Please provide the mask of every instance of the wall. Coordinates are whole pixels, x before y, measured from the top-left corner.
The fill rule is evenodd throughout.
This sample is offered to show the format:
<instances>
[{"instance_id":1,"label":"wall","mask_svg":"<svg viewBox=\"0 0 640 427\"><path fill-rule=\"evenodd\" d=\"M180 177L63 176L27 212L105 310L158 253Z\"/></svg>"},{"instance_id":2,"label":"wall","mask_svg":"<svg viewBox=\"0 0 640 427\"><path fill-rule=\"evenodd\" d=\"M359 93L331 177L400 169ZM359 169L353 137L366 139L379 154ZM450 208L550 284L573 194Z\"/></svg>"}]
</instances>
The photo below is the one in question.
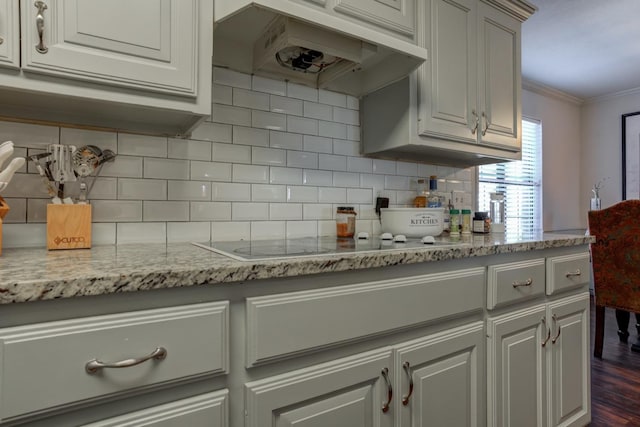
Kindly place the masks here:
<instances>
[{"instance_id":1,"label":"wall","mask_svg":"<svg viewBox=\"0 0 640 427\"><path fill-rule=\"evenodd\" d=\"M591 190L595 183L602 179L606 179L600 191L603 208L608 207L622 200L622 134L621 130L622 122L621 115L640 111L640 92L636 90L615 94L590 100L583 108L582 112L583 134L583 142L581 156L583 171L581 178L581 186L582 206L588 206ZM583 224L587 225L586 210L582 216Z\"/></svg>"},{"instance_id":2,"label":"wall","mask_svg":"<svg viewBox=\"0 0 640 427\"><path fill-rule=\"evenodd\" d=\"M542 153L543 161L542 179L543 227L545 231L582 228L581 213L586 210L582 196L584 191L581 187L581 122L579 102L561 93L544 88L532 88L523 91L523 116L542 121Z\"/></svg>"},{"instance_id":3,"label":"wall","mask_svg":"<svg viewBox=\"0 0 640 427\"><path fill-rule=\"evenodd\" d=\"M119 154L114 163L105 165L90 196L93 207L93 244L259 239L327 235L335 235L334 212L338 205L354 205L358 213L357 231L379 232L379 223L374 211L375 196L388 196L394 206L409 203L414 196L416 178L434 175L439 176L439 191L464 191L466 201L470 205L472 186L472 171L417 163L371 159L359 156L360 135L358 99L345 95L237 73L215 68L213 93L214 101L212 117L193 132L192 139L187 140L5 122L0 122L0 141L13 140L17 148L16 155L24 156L43 151L51 143L81 145L92 144ZM4 247L45 246L47 192L33 166L29 165L18 173L2 195L11 207L3 232ZM66 185L70 195L77 195L77 183Z\"/></svg>"}]
</instances>

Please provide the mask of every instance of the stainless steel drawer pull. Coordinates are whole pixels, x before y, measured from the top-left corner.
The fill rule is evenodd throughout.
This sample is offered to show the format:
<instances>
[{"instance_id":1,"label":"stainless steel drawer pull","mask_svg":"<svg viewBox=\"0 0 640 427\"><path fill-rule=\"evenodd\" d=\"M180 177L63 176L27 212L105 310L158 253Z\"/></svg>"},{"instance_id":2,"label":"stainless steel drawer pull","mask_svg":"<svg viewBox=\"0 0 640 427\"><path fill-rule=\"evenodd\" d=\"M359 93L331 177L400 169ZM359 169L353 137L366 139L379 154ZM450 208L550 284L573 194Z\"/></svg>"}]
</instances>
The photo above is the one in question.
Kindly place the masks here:
<instances>
[{"instance_id":1,"label":"stainless steel drawer pull","mask_svg":"<svg viewBox=\"0 0 640 427\"><path fill-rule=\"evenodd\" d=\"M547 328L546 319L543 317L541 320L541 322L543 326L544 329L547 329L547 336L545 340L541 342L541 346L544 347L545 347L551 337L551 329L549 328Z\"/></svg>"},{"instance_id":2,"label":"stainless steel drawer pull","mask_svg":"<svg viewBox=\"0 0 640 427\"><path fill-rule=\"evenodd\" d=\"M519 282L515 281L511 284L514 288L521 287L527 287L532 285L533 281L531 278L529 278L524 282Z\"/></svg>"},{"instance_id":3,"label":"stainless steel drawer pull","mask_svg":"<svg viewBox=\"0 0 640 427\"><path fill-rule=\"evenodd\" d=\"M0 45L2 45L4 41L4 40L1 36L0 38Z\"/></svg>"},{"instance_id":4,"label":"stainless steel drawer pull","mask_svg":"<svg viewBox=\"0 0 640 427\"><path fill-rule=\"evenodd\" d=\"M389 410L393 395L393 391L391 383L388 376L388 368L385 367L381 372L387 386L387 401L383 403L382 408L382 412L386 414Z\"/></svg>"},{"instance_id":5,"label":"stainless steel drawer pull","mask_svg":"<svg viewBox=\"0 0 640 427\"><path fill-rule=\"evenodd\" d=\"M42 54L48 53L48 48L44 44L43 38L44 36L44 17L43 12L49 7L43 2L39 0L34 3L34 5L38 10L36 17L36 27L38 32L39 42L36 46L36 51Z\"/></svg>"},{"instance_id":6,"label":"stainless steel drawer pull","mask_svg":"<svg viewBox=\"0 0 640 427\"><path fill-rule=\"evenodd\" d=\"M472 135L475 135L477 131L479 124L479 118L475 110L472 110L472 114L474 118L475 123L474 126L471 131Z\"/></svg>"},{"instance_id":7,"label":"stainless steel drawer pull","mask_svg":"<svg viewBox=\"0 0 640 427\"><path fill-rule=\"evenodd\" d=\"M402 402L404 406L408 405L410 400L411 394L412 396L414 386L413 379L411 374L410 363L409 361L405 361L403 365L403 368L406 374L409 379L409 390L407 395L402 397Z\"/></svg>"},{"instance_id":8,"label":"stainless steel drawer pull","mask_svg":"<svg viewBox=\"0 0 640 427\"><path fill-rule=\"evenodd\" d=\"M488 116L484 113L486 112L482 112L482 118L483 118L485 122L485 126L481 133L482 136L485 136L490 126L490 122Z\"/></svg>"},{"instance_id":9,"label":"stainless steel drawer pull","mask_svg":"<svg viewBox=\"0 0 640 427\"><path fill-rule=\"evenodd\" d=\"M552 318L553 324L558 326L557 330L557 334L552 338L552 344L555 344L559 338L561 334L561 324L560 326L556 315L557 314L553 314Z\"/></svg>"},{"instance_id":10,"label":"stainless steel drawer pull","mask_svg":"<svg viewBox=\"0 0 640 427\"><path fill-rule=\"evenodd\" d=\"M127 359L121 361L110 363L103 362L97 359L94 359L86 363L85 369L88 374L95 374L100 370L106 368L125 368L135 366L152 359L161 360L165 359L167 355L167 350L163 347L158 347L151 354L139 358Z\"/></svg>"},{"instance_id":11,"label":"stainless steel drawer pull","mask_svg":"<svg viewBox=\"0 0 640 427\"><path fill-rule=\"evenodd\" d=\"M574 272L567 272L565 275L567 278L575 276L580 276L581 274L581 273L580 269L578 269Z\"/></svg>"}]
</instances>

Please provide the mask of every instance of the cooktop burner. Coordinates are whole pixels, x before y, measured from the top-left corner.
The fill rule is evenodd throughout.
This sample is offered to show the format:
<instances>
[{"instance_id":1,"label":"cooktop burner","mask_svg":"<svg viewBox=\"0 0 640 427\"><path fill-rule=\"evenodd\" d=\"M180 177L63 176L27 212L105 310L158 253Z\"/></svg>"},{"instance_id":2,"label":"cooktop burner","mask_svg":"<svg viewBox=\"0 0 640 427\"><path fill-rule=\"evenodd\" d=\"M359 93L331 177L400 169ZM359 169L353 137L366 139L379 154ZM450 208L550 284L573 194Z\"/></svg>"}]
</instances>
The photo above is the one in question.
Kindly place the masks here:
<instances>
[{"instance_id":1,"label":"cooktop burner","mask_svg":"<svg viewBox=\"0 0 640 427\"><path fill-rule=\"evenodd\" d=\"M271 259L294 257L308 257L322 255L348 253L358 253L410 249L439 246L450 246L459 245L459 242L453 242L436 237L433 243L427 244L423 243L421 239L409 239L405 242L396 242L392 240L383 240L378 237L374 237L366 239L346 238L318 237L320 238L302 238L279 240L265 240L194 243L192 244L241 261Z\"/></svg>"}]
</instances>

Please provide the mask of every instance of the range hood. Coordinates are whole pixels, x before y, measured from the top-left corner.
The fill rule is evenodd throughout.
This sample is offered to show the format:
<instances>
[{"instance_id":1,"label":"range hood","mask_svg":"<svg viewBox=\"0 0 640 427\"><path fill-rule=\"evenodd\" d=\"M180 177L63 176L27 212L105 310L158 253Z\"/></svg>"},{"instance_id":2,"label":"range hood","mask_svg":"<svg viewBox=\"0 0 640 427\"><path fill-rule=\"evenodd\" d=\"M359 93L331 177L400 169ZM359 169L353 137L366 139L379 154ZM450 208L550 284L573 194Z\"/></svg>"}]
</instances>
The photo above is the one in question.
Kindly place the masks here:
<instances>
[{"instance_id":1,"label":"range hood","mask_svg":"<svg viewBox=\"0 0 640 427\"><path fill-rule=\"evenodd\" d=\"M377 90L403 78L409 74L427 59L427 51L415 45L407 34L394 36L339 16L321 7L302 5L290 0L252 1L216 1L214 5L214 65L250 74L289 81L313 87L345 93L358 97Z\"/></svg>"}]
</instances>

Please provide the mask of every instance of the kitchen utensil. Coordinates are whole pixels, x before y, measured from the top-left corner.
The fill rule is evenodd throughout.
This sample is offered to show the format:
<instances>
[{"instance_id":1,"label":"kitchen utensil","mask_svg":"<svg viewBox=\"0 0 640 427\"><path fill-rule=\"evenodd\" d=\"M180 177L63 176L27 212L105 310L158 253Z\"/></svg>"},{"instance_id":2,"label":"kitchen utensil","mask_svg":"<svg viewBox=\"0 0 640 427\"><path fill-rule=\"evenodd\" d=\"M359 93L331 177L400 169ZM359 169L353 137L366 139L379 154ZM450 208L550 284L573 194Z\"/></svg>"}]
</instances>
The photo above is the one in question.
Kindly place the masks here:
<instances>
[{"instance_id":1,"label":"kitchen utensil","mask_svg":"<svg viewBox=\"0 0 640 427\"><path fill-rule=\"evenodd\" d=\"M89 186L88 191L87 189L86 198L89 195L95 183L95 182L101 171L103 166L105 163L114 161L117 155L112 150L104 149L100 157L97 162L97 168L94 179Z\"/></svg>"},{"instance_id":2,"label":"kitchen utensil","mask_svg":"<svg viewBox=\"0 0 640 427\"><path fill-rule=\"evenodd\" d=\"M73 156L73 162L74 170L80 181L80 186L79 203L86 203L88 190L87 191L86 177L90 176L96 169L99 162L103 154L101 149L92 145L86 145L76 150Z\"/></svg>"},{"instance_id":3,"label":"kitchen utensil","mask_svg":"<svg viewBox=\"0 0 640 427\"><path fill-rule=\"evenodd\" d=\"M396 235L400 234L409 237L437 236L441 234L444 227L444 208L381 208L381 225L382 231Z\"/></svg>"},{"instance_id":4,"label":"kitchen utensil","mask_svg":"<svg viewBox=\"0 0 640 427\"><path fill-rule=\"evenodd\" d=\"M73 154L76 150L76 147L72 145L50 144L47 150L51 152L52 170L51 169L52 175L55 181L61 184L68 182L75 181L76 179L73 169Z\"/></svg>"},{"instance_id":5,"label":"kitchen utensil","mask_svg":"<svg viewBox=\"0 0 640 427\"><path fill-rule=\"evenodd\" d=\"M0 187L0 192L5 189L8 184L11 180L15 172L25 164L26 159L22 157L18 157L13 159L5 169L0 172L0 183L6 184Z\"/></svg>"},{"instance_id":6,"label":"kitchen utensil","mask_svg":"<svg viewBox=\"0 0 640 427\"><path fill-rule=\"evenodd\" d=\"M2 168L2 166L6 160L10 157L14 150L14 145L12 141L7 141L1 144L0 145L0 171Z\"/></svg>"},{"instance_id":7,"label":"kitchen utensil","mask_svg":"<svg viewBox=\"0 0 640 427\"><path fill-rule=\"evenodd\" d=\"M47 167L43 167L41 163L40 164L40 159L47 158L52 154L48 152L30 155L29 158L35 165L36 169L45 185L48 193L50 197L55 197L57 192L53 185L52 186L53 178L50 169L51 162L49 161L46 162Z\"/></svg>"}]
</instances>

